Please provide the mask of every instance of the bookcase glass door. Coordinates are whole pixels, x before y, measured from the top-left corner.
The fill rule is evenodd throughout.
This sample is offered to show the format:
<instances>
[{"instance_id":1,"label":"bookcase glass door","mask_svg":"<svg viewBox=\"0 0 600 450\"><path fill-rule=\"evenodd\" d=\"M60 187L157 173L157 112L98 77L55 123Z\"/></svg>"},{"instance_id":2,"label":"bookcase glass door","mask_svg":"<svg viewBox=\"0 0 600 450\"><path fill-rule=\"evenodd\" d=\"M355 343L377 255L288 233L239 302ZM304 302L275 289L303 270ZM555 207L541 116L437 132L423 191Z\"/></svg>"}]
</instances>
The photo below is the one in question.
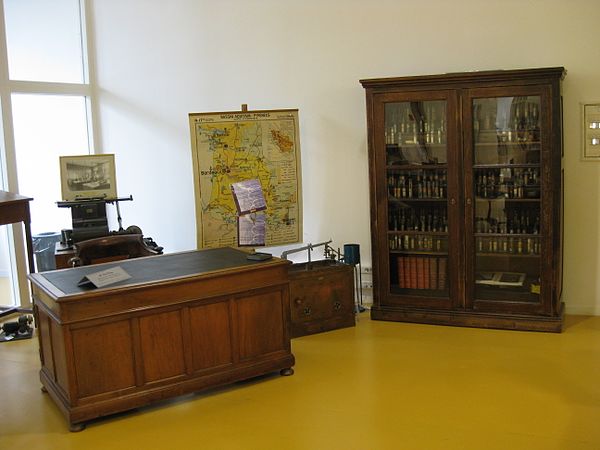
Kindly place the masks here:
<instances>
[{"instance_id":1,"label":"bookcase glass door","mask_svg":"<svg viewBox=\"0 0 600 450\"><path fill-rule=\"evenodd\" d=\"M389 258L389 284L392 294L430 297L449 297L448 274L448 209L447 104L445 100L391 102L385 104L385 130L388 228L387 239Z\"/></svg>"},{"instance_id":2,"label":"bookcase glass door","mask_svg":"<svg viewBox=\"0 0 600 450\"><path fill-rule=\"evenodd\" d=\"M511 97L479 98L472 100L473 170L472 174L474 206L474 285L475 298L480 300L529 302L536 303L540 301L541 243L543 235L540 212L541 200L541 145L540 96L515 96Z\"/></svg>"}]
</instances>

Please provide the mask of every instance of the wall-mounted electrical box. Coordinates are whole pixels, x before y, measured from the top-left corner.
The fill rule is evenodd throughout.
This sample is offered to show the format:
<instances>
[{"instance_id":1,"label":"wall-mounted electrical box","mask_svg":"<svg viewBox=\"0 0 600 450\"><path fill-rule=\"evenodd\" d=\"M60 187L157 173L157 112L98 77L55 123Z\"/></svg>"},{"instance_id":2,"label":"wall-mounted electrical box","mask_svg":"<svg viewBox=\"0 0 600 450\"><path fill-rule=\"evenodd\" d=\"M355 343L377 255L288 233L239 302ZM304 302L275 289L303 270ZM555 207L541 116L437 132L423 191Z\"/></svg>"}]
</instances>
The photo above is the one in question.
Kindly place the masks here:
<instances>
[{"instance_id":1,"label":"wall-mounted electrical box","mask_svg":"<svg viewBox=\"0 0 600 450\"><path fill-rule=\"evenodd\" d=\"M582 156L584 160L595 160L600 161L600 103L582 103L582 118L583 128L582 132L583 140L583 151Z\"/></svg>"}]
</instances>

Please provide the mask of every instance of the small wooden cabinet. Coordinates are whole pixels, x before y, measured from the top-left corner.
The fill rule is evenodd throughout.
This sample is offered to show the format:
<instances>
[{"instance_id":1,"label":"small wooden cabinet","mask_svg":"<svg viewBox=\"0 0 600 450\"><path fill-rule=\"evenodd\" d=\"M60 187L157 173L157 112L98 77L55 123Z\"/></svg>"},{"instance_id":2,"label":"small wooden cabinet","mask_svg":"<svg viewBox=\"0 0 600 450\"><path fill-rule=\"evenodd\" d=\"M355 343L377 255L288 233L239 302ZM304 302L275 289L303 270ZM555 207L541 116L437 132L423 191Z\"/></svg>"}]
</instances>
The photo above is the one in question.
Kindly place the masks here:
<instances>
[{"instance_id":1,"label":"small wooden cabinet","mask_svg":"<svg viewBox=\"0 0 600 450\"><path fill-rule=\"evenodd\" d=\"M374 299L371 315L373 319L558 332L562 326L562 152L561 81L566 73L563 67L535 69L457 73L438 75L361 80L366 91L369 156Z\"/></svg>"},{"instance_id":2,"label":"small wooden cabinet","mask_svg":"<svg viewBox=\"0 0 600 450\"><path fill-rule=\"evenodd\" d=\"M293 264L289 266L291 310L291 337L297 337L351 326L355 326L354 301L354 267L349 265L330 260L323 260L306 263Z\"/></svg>"},{"instance_id":3,"label":"small wooden cabinet","mask_svg":"<svg viewBox=\"0 0 600 450\"><path fill-rule=\"evenodd\" d=\"M76 256L76 252L73 246L69 246L60 242L56 242L54 254L56 269L61 269L70 267L68 263L69 259L70 259Z\"/></svg>"}]
</instances>

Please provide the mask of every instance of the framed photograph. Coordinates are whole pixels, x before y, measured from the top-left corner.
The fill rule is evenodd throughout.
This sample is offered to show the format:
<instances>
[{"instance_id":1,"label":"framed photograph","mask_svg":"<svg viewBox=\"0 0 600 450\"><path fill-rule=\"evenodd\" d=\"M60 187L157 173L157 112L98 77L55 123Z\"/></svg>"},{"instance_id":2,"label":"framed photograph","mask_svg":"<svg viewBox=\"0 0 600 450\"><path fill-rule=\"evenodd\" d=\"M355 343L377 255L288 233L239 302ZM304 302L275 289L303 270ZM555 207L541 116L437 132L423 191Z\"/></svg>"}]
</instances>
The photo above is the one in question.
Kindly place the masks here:
<instances>
[{"instance_id":1,"label":"framed photograph","mask_svg":"<svg viewBox=\"0 0 600 450\"><path fill-rule=\"evenodd\" d=\"M101 154L99 155L61 156L60 161L61 182L62 196L64 201L72 201L81 199L96 198L117 198L115 163L114 154Z\"/></svg>"}]
</instances>

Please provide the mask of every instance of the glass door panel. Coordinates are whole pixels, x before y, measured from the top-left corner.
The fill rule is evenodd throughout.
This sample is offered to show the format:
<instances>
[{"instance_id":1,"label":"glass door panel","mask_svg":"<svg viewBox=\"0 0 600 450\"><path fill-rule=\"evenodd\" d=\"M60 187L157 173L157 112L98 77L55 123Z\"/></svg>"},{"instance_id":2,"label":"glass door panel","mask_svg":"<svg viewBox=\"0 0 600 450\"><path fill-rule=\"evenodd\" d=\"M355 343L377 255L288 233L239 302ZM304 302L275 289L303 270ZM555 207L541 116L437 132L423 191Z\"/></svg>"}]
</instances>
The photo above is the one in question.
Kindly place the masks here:
<instances>
[{"instance_id":1,"label":"glass door panel","mask_svg":"<svg viewBox=\"0 0 600 450\"><path fill-rule=\"evenodd\" d=\"M388 246L390 269L390 285L392 293L403 295L449 297L448 276L448 214L447 201L448 183L446 117L447 104L445 100L430 101L414 101L385 103L386 172L387 180Z\"/></svg>"},{"instance_id":2,"label":"glass door panel","mask_svg":"<svg viewBox=\"0 0 600 450\"><path fill-rule=\"evenodd\" d=\"M475 201L474 215L475 257L475 299L482 300L530 302L537 303L540 297L541 245L542 231L540 209L541 204L540 165L541 144L540 113L541 98L537 96L520 96L474 99L472 106L473 128L473 189Z\"/></svg>"}]
</instances>

